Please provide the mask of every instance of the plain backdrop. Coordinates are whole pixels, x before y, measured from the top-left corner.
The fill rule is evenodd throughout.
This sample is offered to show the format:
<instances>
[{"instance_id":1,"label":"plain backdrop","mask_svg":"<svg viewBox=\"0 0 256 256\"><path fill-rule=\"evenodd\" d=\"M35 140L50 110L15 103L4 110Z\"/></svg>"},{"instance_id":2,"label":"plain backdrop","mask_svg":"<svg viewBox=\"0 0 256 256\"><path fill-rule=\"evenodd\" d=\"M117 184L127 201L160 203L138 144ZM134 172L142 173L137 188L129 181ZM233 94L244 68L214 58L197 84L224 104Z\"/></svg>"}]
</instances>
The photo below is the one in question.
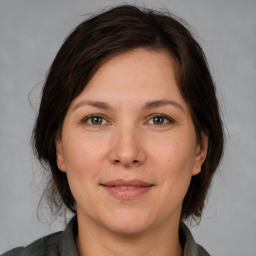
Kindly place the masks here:
<instances>
[{"instance_id":1,"label":"plain backdrop","mask_svg":"<svg viewBox=\"0 0 256 256\"><path fill-rule=\"evenodd\" d=\"M54 220L53 224L46 208L39 211L41 222L37 218L37 208L44 183L41 177L40 167L33 155L30 144L30 137L40 98L40 91L47 71L58 49L69 32L91 13L99 12L104 7L124 3L130 3L157 9L167 8L171 12L185 19L195 29L200 43L205 51L216 85L225 125L226 139L226 147L224 159L216 175L208 197L206 208L199 226L191 228L197 242L203 245L212 255L225 256L256 256L256 248L256 136L256 0L229 0L175 0L143 1L75 0L0 0L0 253L17 246L26 245L42 236L63 228L65 224ZM31 104L28 99L29 93Z\"/></svg>"}]
</instances>

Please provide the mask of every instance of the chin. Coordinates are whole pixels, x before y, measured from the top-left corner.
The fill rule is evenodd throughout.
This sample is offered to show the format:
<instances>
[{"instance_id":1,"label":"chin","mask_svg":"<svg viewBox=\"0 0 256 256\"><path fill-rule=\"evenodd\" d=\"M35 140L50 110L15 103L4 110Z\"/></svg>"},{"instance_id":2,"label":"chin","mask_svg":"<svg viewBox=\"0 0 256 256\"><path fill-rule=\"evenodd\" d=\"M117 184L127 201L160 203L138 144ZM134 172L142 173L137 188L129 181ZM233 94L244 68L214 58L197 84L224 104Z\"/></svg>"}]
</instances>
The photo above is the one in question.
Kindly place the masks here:
<instances>
[{"instance_id":1,"label":"chin","mask_svg":"<svg viewBox=\"0 0 256 256\"><path fill-rule=\"evenodd\" d=\"M114 224L109 227L108 227L111 232L117 234L121 236L133 236L137 235L142 234L147 230L147 226L143 225L139 225L135 224L136 225L129 223L117 223L119 224Z\"/></svg>"},{"instance_id":2,"label":"chin","mask_svg":"<svg viewBox=\"0 0 256 256\"><path fill-rule=\"evenodd\" d=\"M122 235L133 235L140 234L146 231L149 227L153 225L154 221L153 221L152 217L148 216L148 214L143 214L129 211L127 212L121 211L117 214L113 214L109 220L105 222L105 226L110 230L115 233Z\"/></svg>"}]
</instances>

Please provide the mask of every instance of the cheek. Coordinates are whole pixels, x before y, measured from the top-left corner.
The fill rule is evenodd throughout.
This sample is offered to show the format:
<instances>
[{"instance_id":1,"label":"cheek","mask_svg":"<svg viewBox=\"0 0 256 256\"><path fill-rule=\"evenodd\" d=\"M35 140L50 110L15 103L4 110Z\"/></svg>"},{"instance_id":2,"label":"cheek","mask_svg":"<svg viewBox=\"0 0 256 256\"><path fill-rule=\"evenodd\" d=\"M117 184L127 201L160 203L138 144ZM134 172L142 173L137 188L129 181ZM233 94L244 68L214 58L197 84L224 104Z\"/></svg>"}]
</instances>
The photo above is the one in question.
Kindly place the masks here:
<instances>
[{"instance_id":1,"label":"cheek","mask_svg":"<svg viewBox=\"0 0 256 256\"><path fill-rule=\"evenodd\" d=\"M105 153L106 149L106 143L102 140L95 139L78 133L77 135L70 137L65 141L63 143L65 149L63 153L64 159L65 164L67 168L67 171L78 172L87 173L88 171L92 172L97 169L97 165Z\"/></svg>"},{"instance_id":2,"label":"cheek","mask_svg":"<svg viewBox=\"0 0 256 256\"><path fill-rule=\"evenodd\" d=\"M152 142L151 149L152 147L151 154L151 159L154 159L154 161L161 165L163 165L167 168L161 168L163 169L176 170L180 171L176 174L182 173L193 167L194 157L194 151L195 143L191 142L192 141L187 141L183 138L176 136L172 136L174 137L165 138L161 141L157 143Z\"/></svg>"},{"instance_id":3,"label":"cheek","mask_svg":"<svg viewBox=\"0 0 256 256\"><path fill-rule=\"evenodd\" d=\"M78 133L74 135L70 133L69 137L62 137L67 139L63 141L64 152L63 150L64 163L66 167L66 171L69 184L71 191L77 202L77 203L85 201L88 202L90 199L90 193L95 190L95 186L100 182L100 176L102 172L104 165L105 158L107 150L107 141L102 136L99 140L93 137L85 136L84 134Z\"/></svg>"},{"instance_id":4,"label":"cheek","mask_svg":"<svg viewBox=\"0 0 256 256\"><path fill-rule=\"evenodd\" d=\"M73 195L78 205L79 203L84 201L88 203L90 199L89 192L93 191L93 187L97 182L97 175L100 171L99 160L100 156L100 152L98 151L98 147L93 144L89 143L80 137L78 138L70 137L69 140L64 141L64 150L63 154L64 158L64 163L66 167L66 172L68 180L69 185Z\"/></svg>"},{"instance_id":5,"label":"cheek","mask_svg":"<svg viewBox=\"0 0 256 256\"><path fill-rule=\"evenodd\" d=\"M179 195L182 197L185 196L187 190L189 186L193 171L194 155L194 143L192 142L186 143L184 137L175 136L175 137L167 139L167 138L159 143L157 148L154 145L154 150L152 150L151 158L153 162L152 161L152 166L156 166L158 183L163 184L163 188L167 194L169 193Z\"/></svg>"}]
</instances>

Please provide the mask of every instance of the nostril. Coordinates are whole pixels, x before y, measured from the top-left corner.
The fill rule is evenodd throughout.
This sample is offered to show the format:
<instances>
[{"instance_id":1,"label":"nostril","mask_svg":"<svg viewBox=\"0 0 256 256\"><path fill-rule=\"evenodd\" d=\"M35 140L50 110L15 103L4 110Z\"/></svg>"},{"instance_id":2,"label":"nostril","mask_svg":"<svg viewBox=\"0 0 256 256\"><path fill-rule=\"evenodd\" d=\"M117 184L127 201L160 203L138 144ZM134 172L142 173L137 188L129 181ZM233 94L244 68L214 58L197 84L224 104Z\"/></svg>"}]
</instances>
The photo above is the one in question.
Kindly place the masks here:
<instances>
[{"instance_id":1,"label":"nostril","mask_svg":"<svg viewBox=\"0 0 256 256\"><path fill-rule=\"evenodd\" d=\"M138 163L140 161L136 160L133 160L133 163Z\"/></svg>"}]
</instances>

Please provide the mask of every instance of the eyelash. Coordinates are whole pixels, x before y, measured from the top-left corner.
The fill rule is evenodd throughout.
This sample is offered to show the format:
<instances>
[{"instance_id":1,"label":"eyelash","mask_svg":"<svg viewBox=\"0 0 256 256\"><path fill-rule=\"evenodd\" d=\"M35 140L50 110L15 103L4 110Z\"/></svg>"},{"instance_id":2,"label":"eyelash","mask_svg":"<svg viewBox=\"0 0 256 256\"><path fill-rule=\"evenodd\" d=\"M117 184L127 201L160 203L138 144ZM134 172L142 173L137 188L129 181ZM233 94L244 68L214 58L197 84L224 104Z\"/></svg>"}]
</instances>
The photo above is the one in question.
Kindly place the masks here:
<instances>
[{"instance_id":1,"label":"eyelash","mask_svg":"<svg viewBox=\"0 0 256 256\"><path fill-rule=\"evenodd\" d=\"M104 125L104 124L97 125L89 124L88 121L89 120L93 118L101 118L105 120L107 119L102 115L100 114L93 114L91 115L90 115L86 117L82 120L82 123L87 123L92 126L97 127Z\"/></svg>"},{"instance_id":2,"label":"eyelash","mask_svg":"<svg viewBox=\"0 0 256 256\"><path fill-rule=\"evenodd\" d=\"M167 122L163 124L159 125L155 124L152 124L152 125L160 127L158 126L162 126L174 123L174 120L168 116L164 114L153 114L155 115L151 115L149 120L153 120L152 119L157 117L160 118L165 118L163 119L167 120Z\"/></svg>"},{"instance_id":3,"label":"eyelash","mask_svg":"<svg viewBox=\"0 0 256 256\"><path fill-rule=\"evenodd\" d=\"M152 125L157 127L161 126L165 126L165 125L174 123L174 120L168 116L167 116L163 114L155 114L150 116L149 121L147 121L147 123L154 118L158 117L159 118L164 118L166 122L166 120L168 121L163 124L158 125L156 124L152 124ZM101 124L97 125L91 124L93 123L89 124L88 122L88 120L92 119L93 118L100 118L104 119L107 123L108 125L109 123L103 115L99 114L93 114L91 115L90 115L86 117L82 120L82 123L87 123L90 125L94 127L99 127L103 125L107 125L105 124Z\"/></svg>"}]
</instances>

